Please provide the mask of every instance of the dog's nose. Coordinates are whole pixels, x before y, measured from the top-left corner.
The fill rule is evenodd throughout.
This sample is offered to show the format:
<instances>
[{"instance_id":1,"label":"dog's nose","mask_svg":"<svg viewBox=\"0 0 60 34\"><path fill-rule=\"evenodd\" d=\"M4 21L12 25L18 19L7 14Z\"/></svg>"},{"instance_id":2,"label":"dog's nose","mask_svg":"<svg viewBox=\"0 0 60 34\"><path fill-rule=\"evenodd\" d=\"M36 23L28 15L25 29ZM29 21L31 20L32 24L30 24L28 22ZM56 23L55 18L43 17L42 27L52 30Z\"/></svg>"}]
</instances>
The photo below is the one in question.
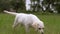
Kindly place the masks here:
<instances>
[{"instance_id":1,"label":"dog's nose","mask_svg":"<svg viewBox=\"0 0 60 34\"><path fill-rule=\"evenodd\" d=\"M45 34L43 32L40 34Z\"/></svg>"}]
</instances>

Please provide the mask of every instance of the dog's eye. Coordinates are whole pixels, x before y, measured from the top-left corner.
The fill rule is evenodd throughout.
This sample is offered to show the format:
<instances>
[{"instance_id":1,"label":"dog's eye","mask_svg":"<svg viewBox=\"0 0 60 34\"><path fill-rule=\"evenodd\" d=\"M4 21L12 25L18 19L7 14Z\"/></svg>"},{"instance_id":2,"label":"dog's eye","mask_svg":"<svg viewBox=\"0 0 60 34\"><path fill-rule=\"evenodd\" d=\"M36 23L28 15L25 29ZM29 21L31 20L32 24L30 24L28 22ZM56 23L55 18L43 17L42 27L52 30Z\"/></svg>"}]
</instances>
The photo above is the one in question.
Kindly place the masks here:
<instances>
[{"instance_id":1,"label":"dog's eye","mask_svg":"<svg viewBox=\"0 0 60 34\"><path fill-rule=\"evenodd\" d=\"M37 28L40 30L41 30L41 28Z\"/></svg>"}]
</instances>

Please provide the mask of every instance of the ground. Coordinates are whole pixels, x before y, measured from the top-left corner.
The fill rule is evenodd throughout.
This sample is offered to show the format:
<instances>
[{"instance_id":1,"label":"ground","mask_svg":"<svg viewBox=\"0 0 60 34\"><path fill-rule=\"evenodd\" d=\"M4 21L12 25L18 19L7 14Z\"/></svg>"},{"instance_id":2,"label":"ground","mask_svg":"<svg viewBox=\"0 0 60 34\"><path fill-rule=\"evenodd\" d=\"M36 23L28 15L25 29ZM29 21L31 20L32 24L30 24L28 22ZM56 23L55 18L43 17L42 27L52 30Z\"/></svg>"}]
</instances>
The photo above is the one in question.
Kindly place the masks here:
<instances>
[{"instance_id":1,"label":"ground","mask_svg":"<svg viewBox=\"0 0 60 34\"><path fill-rule=\"evenodd\" d=\"M0 14L0 34L25 34L25 31L24 26L20 26L16 27L15 31L12 27L12 25L14 21L15 16L9 14L1 13ZM39 19L43 21L45 25L44 33L47 34L60 34L60 14L53 14L49 15L45 14L47 15L41 14L43 15L35 14L37 15ZM31 28L30 28L30 33L28 34L36 34L39 33L33 30L35 29Z\"/></svg>"}]
</instances>

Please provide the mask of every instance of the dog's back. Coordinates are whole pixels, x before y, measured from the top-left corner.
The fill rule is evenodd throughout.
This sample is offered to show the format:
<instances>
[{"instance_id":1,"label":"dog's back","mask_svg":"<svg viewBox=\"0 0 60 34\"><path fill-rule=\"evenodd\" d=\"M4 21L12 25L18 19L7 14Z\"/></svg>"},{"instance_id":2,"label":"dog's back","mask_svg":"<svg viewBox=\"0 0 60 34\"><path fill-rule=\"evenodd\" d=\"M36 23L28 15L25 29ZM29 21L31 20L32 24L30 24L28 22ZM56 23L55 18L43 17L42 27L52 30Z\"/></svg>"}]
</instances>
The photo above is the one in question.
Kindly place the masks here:
<instances>
[{"instance_id":1,"label":"dog's back","mask_svg":"<svg viewBox=\"0 0 60 34\"><path fill-rule=\"evenodd\" d=\"M27 14L21 13L17 15L16 16L17 20L18 18L18 22L25 24L31 24L36 21L37 23L39 20L36 16L32 14Z\"/></svg>"}]
</instances>

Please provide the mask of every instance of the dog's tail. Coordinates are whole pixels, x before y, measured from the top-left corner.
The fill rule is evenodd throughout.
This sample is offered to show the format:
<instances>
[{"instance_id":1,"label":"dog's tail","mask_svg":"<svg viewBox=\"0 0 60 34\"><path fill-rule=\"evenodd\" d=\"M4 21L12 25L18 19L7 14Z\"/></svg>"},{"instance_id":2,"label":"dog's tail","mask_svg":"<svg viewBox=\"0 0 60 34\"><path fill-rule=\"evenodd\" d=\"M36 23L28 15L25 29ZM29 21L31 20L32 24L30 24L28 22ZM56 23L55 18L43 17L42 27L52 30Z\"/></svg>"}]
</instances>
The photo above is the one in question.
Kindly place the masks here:
<instances>
[{"instance_id":1,"label":"dog's tail","mask_svg":"<svg viewBox=\"0 0 60 34\"><path fill-rule=\"evenodd\" d=\"M19 13L11 12L4 10L5 13L8 13L13 15L17 15Z\"/></svg>"}]
</instances>

